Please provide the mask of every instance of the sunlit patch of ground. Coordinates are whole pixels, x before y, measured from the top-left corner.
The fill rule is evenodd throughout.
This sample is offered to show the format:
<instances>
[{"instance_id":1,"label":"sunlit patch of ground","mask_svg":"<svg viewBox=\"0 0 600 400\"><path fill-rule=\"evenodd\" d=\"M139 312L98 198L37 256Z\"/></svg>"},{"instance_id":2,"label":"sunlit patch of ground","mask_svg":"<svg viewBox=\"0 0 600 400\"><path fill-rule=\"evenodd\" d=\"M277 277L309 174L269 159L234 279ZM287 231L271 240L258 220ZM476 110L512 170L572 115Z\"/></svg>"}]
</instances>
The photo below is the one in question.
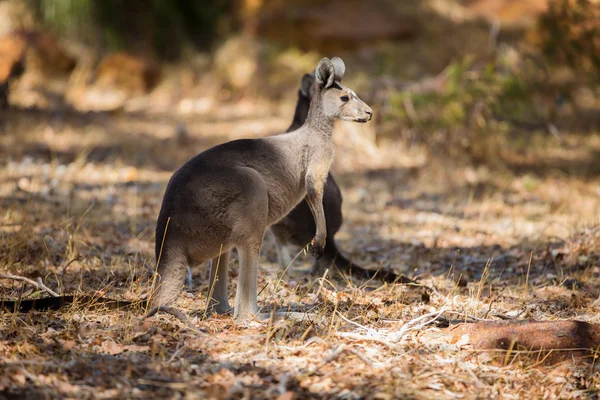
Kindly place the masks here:
<instances>
[{"instance_id":1,"label":"sunlit patch of ground","mask_svg":"<svg viewBox=\"0 0 600 400\"><path fill-rule=\"evenodd\" d=\"M390 269L417 279L431 289L336 277L328 280L302 272L309 269L310 257L301 255L290 273L281 280L270 239L265 240L259 278L259 303L266 309L300 304L314 307L305 318L236 324L229 316L204 318L207 270L194 270L192 290L185 289L175 306L188 314L197 331L162 313L143 322L140 311L104 311L73 307L60 312L0 315L0 391L15 396L97 397L102 398L155 396L201 398L369 398L578 397L596 393L599 375L595 363L534 366L517 356L504 365L483 352L471 352L463 343L432 339L445 325L461 320L531 318L542 320L573 319L598 323L598 318L600 180L577 165L598 152L598 134L578 139L571 152L557 143L527 159L512 160L520 168L452 167L416 149L393 144L374 145L371 128L339 124L335 137L337 151L334 171L344 194L345 225L337 237L341 248L359 264ZM3 132L0 136L0 270L42 280L60 293L93 293L132 300L146 296L154 264L153 249L154 225L166 183L173 170L201 150L231 138L260 136L284 130L292 116L255 113L250 106L234 117L213 112L204 115L52 112L23 110L3 114ZM36 289L8 280L1 280L1 298L29 298L43 295ZM551 174L536 167L558 161Z\"/></svg>"}]
</instances>

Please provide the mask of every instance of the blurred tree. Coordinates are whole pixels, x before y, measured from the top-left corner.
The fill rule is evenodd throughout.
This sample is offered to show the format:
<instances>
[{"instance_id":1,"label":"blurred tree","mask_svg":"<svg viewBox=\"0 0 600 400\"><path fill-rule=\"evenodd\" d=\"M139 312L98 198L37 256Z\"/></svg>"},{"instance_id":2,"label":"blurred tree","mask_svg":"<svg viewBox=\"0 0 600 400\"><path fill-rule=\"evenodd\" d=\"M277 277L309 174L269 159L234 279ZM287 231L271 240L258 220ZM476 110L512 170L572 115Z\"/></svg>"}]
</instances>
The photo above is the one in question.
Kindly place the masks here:
<instances>
[{"instance_id":1,"label":"blurred tree","mask_svg":"<svg viewBox=\"0 0 600 400\"><path fill-rule=\"evenodd\" d=\"M539 27L539 41L545 55L552 61L556 63L569 65L576 70L590 75L596 80L600 78L600 5L598 1L586 0L552 0L549 5L548 11L541 16Z\"/></svg>"},{"instance_id":2,"label":"blurred tree","mask_svg":"<svg viewBox=\"0 0 600 400\"><path fill-rule=\"evenodd\" d=\"M219 35L221 27L228 17L232 7L233 0L103 0L27 0L42 22L49 25L61 34L76 37L89 43L113 50L127 50L144 53L151 53L162 58L172 59L180 56L185 47L208 48Z\"/></svg>"}]
</instances>

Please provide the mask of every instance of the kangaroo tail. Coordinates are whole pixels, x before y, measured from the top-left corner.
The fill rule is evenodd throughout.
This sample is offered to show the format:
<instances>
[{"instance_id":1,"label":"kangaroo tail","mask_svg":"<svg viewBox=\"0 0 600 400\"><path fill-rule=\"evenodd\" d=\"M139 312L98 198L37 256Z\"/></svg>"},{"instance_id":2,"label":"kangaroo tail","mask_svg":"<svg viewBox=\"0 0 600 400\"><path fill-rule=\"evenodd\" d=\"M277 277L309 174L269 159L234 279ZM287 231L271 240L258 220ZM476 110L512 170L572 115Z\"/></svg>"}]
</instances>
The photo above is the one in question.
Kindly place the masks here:
<instances>
[{"instance_id":1,"label":"kangaroo tail","mask_svg":"<svg viewBox=\"0 0 600 400\"><path fill-rule=\"evenodd\" d=\"M348 272L357 277L361 277L365 279L370 279L377 278L388 283L417 284L417 282L403 275L396 274L392 271L383 268L375 269L369 269L356 264L350 260L343 256L335 244L332 245L333 249L335 252L332 261L340 270Z\"/></svg>"}]
</instances>

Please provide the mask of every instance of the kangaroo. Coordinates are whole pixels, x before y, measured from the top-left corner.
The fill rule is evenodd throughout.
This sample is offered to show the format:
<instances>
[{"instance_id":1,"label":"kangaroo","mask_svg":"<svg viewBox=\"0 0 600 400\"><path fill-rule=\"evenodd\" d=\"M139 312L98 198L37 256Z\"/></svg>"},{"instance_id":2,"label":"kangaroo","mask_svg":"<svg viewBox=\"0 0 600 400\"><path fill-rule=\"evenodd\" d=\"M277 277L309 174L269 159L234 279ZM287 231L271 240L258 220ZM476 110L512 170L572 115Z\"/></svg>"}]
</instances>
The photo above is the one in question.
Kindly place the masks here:
<instances>
[{"instance_id":1,"label":"kangaroo","mask_svg":"<svg viewBox=\"0 0 600 400\"><path fill-rule=\"evenodd\" d=\"M334 261L337 267L370 279L376 271L367 270L351 262L340 253L335 243L334 236L339 230L343 222L342 211L342 195L340 189L331 173L329 173L324 187L323 200L323 206L326 222L327 236L323 256L313 263L313 273L321 273ZM291 258L288 246L303 247L310 242L315 231L316 227L310 208L306 200L302 200L286 217L270 227L276 239L278 262L282 269L291 263ZM300 128L306 121L311 100L314 94L314 83L315 79L314 74L304 74L301 81L295 112L292 122L286 132L292 132ZM388 280L394 281L398 276L391 273ZM377 275L386 278L388 276L381 272Z\"/></svg>"},{"instance_id":2,"label":"kangaroo","mask_svg":"<svg viewBox=\"0 0 600 400\"><path fill-rule=\"evenodd\" d=\"M264 138L234 140L211 148L194 157L175 172L168 183L157 222L156 235L157 278L150 302L151 306L166 305L175 298L180 290L188 264L198 265L212 259L209 277L209 309L218 313L230 312L228 301L228 276L229 250L236 246L239 256L239 274L235 299L234 318L245 319L257 314L257 272L259 256L265 229L285 217L305 196L316 224L316 231L310 243L313 255L319 259L323 254L327 236L325 216L323 209L323 189L334 155L332 136L335 119L364 123L372 119L373 111L354 92L341 83L345 70L345 63L339 58L322 58L315 71L315 91L308 112L306 123L297 131Z\"/></svg>"},{"instance_id":3,"label":"kangaroo","mask_svg":"<svg viewBox=\"0 0 600 400\"><path fill-rule=\"evenodd\" d=\"M342 255L337 247L334 237L339 230L343 222L342 209L342 195L340 189L331 173L329 173L324 187L323 206L326 222L327 235L323 255L313 263L312 274L321 274L333 263L342 271L346 271L357 277L368 279L375 277L387 282L412 283L416 282L387 270L370 270L354 263ZM292 261L288 245L303 248L311 240L316 228L307 200L302 200L286 217L270 227L276 239L278 262L281 268L286 268ZM286 132L293 132L302 126L306 121L311 100L314 93L314 83L315 79L314 74L304 74L301 81L295 112L292 122Z\"/></svg>"}]
</instances>

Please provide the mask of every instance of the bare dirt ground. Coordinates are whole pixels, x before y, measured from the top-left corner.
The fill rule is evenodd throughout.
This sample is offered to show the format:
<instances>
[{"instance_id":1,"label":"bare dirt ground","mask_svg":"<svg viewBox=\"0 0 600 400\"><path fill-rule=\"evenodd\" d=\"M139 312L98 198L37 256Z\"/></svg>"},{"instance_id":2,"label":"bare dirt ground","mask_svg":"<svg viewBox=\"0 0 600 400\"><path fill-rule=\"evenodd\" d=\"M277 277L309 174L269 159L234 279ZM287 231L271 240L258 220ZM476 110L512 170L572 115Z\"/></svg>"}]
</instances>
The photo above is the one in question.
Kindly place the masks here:
<instances>
[{"instance_id":1,"label":"bare dirt ground","mask_svg":"<svg viewBox=\"0 0 600 400\"><path fill-rule=\"evenodd\" d=\"M192 288L186 287L175 306L189 316L195 330L167 314L141 320L142 311L108 311L75 306L56 312L0 313L0 397L5 398L280 398L580 398L597 396L600 377L595 358L567 356L555 361L523 349L497 353L478 350L464 338L443 335L461 322L533 319L547 321L566 319L598 323L600 272L598 252L600 215L599 134L568 134L512 156L503 167L451 166L418 148L407 149L391 142L376 145L371 138L374 128L343 123L336 130L337 155L334 171L343 190L345 223L337 238L341 248L359 264L390 269L419 280L421 286L365 282L349 277L328 280L306 274L311 259L301 254L289 273L281 277L270 236L266 236L259 277L260 306L285 308L297 304L312 307L306 316L238 324L230 317L204 317L208 271L194 269ZM201 115L184 114L175 106L166 113L12 110L0 114L0 271L38 279L59 293L87 293L138 301L147 294L155 261L153 254L154 226L165 186L172 171L196 153L212 145L239 137L256 137L283 131L291 119L294 96L288 96L282 106L257 102L207 108ZM19 282L0 279L0 299L34 298L46 294ZM235 291L235 267L231 291Z\"/></svg>"}]
</instances>

